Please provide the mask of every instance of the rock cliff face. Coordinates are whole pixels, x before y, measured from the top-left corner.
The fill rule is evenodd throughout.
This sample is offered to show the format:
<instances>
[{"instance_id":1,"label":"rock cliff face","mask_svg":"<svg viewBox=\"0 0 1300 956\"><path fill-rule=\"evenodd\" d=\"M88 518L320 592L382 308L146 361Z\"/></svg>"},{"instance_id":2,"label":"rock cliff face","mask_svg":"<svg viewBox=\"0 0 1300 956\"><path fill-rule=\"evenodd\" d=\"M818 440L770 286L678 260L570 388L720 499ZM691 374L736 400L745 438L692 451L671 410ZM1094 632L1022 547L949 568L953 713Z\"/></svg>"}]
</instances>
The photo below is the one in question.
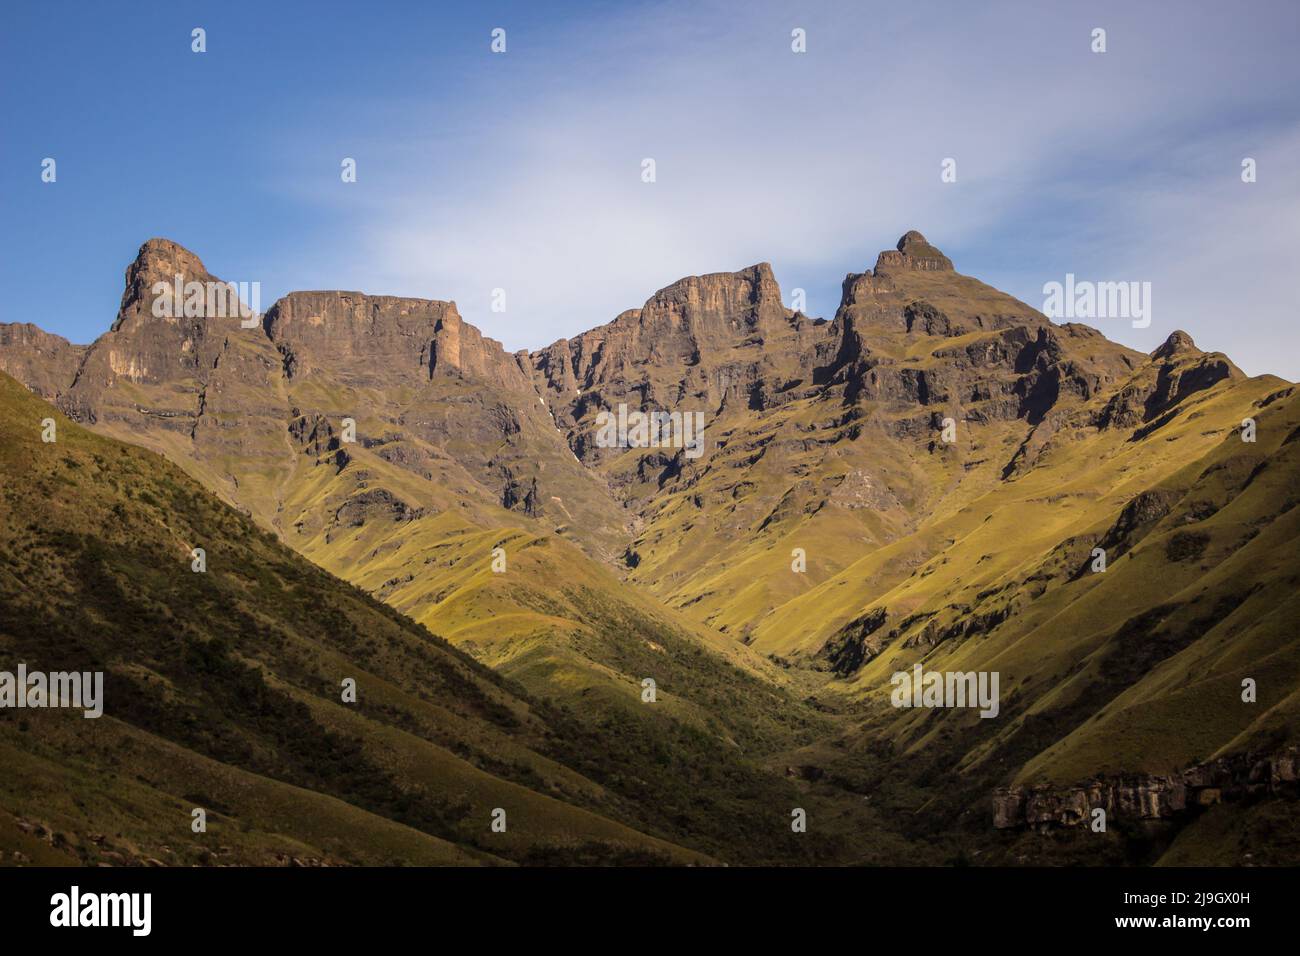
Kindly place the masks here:
<instances>
[{"instance_id":1,"label":"rock cliff face","mask_svg":"<svg viewBox=\"0 0 1300 956\"><path fill-rule=\"evenodd\" d=\"M347 387L376 388L423 385L436 375L459 377L523 394L536 394L518 359L459 318L454 303L347 292L294 292L279 300L256 323L231 309L213 311L211 298L205 298L197 315L187 315L184 308L157 309L157 286L183 286L190 283L225 287L194 254L169 240L153 239L144 244L128 269L120 310L109 331L90 347L72 346L29 325L3 326L4 359L17 370L40 367L50 393L64 398L69 411L93 420L114 401L105 395L118 381L145 386L185 384L192 388L206 385L237 348L248 348L265 358L275 358L286 380L324 374Z\"/></svg>"},{"instance_id":2,"label":"rock cliff face","mask_svg":"<svg viewBox=\"0 0 1300 956\"><path fill-rule=\"evenodd\" d=\"M514 357L460 318L454 303L343 292L295 292L276 302L265 316L265 331L282 355L287 376L304 376L315 369L335 377L342 383L358 388L419 387L435 375L458 376L523 394L532 392L531 384Z\"/></svg>"},{"instance_id":3,"label":"rock cliff face","mask_svg":"<svg viewBox=\"0 0 1300 956\"><path fill-rule=\"evenodd\" d=\"M98 404L116 404L103 396L118 380L148 387L176 383L203 384L224 347L227 334L240 328L241 319L236 302L209 303L207 289L220 287L222 281L208 272L196 255L173 242L162 239L149 239L127 270L125 288L118 313L108 333L89 348L74 383L70 383L71 407L93 418ZM185 308L190 295L161 302L155 287L184 288L191 283L203 284L202 306Z\"/></svg>"},{"instance_id":4,"label":"rock cliff face","mask_svg":"<svg viewBox=\"0 0 1300 956\"><path fill-rule=\"evenodd\" d=\"M1189 768L1176 775L1124 775L1108 778L1100 778L1072 787L1033 786L998 789L994 794L993 824L997 829L1075 827L1090 825L1094 809L1105 809L1108 825L1115 820L1153 821L1175 819L1193 808L1209 806L1217 803L1272 796L1295 800L1300 794L1300 748L1293 747L1271 754L1239 754Z\"/></svg>"},{"instance_id":5,"label":"rock cliff face","mask_svg":"<svg viewBox=\"0 0 1300 956\"><path fill-rule=\"evenodd\" d=\"M167 420L175 427L188 429L202 410L200 395L229 347L228 336L241 330L240 300L189 251L165 238L146 241L126 271L125 286L119 310L109 330L90 346L55 346L55 359L47 368L47 390L72 417L93 423L102 419L118 419L134 423ZM141 390L135 400L119 394L119 385ZM192 290L177 297L171 290L188 288ZM165 297L155 290L165 286ZM195 294L191 283L202 288Z\"/></svg>"},{"instance_id":6,"label":"rock cliff face","mask_svg":"<svg viewBox=\"0 0 1300 956\"><path fill-rule=\"evenodd\" d=\"M86 347L72 344L60 336L51 334L30 323L0 324L0 370L26 384L33 392L48 400L55 400L73 381L86 351Z\"/></svg>"},{"instance_id":7,"label":"rock cliff face","mask_svg":"<svg viewBox=\"0 0 1300 956\"><path fill-rule=\"evenodd\" d=\"M790 379L781 374L810 364L802 354L817 338L812 321L785 308L769 264L761 263L741 271L685 278L653 295L642 308L623 312L613 322L569 340L562 340L530 356L532 366L560 423L572 427L621 402L635 408L675 408L686 404L715 411L762 402L763 393L773 394ZM599 457L591 443L576 441L580 456Z\"/></svg>"}]
</instances>

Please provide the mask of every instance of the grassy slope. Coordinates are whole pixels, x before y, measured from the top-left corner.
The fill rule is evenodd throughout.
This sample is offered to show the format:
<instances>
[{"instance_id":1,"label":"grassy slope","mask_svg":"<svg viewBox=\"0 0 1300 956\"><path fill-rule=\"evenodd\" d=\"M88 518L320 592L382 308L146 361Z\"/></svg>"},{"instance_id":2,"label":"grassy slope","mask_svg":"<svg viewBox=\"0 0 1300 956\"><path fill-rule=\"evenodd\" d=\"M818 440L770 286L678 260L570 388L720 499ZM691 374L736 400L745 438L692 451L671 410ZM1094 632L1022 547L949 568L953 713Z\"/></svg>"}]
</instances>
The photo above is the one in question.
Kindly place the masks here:
<instances>
[{"instance_id":1,"label":"grassy slope","mask_svg":"<svg viewBox=\"0 0 1300 956\"><path fill-rule=\"evenodd\" d=\"M578 683L544 704L385 606L310 565L154 454L81 429L5 378L2 392L5 537L0 547L3 661L50 669L97 666L107 670L108 714L95 723L57 712L0 712L0 743L22 773L10 776L4 790L4 844L37 861L275 862L290 859L364 863L543 862L808 862L883 861L908 851L870 807L836 792L818 794L766 766L782 750L827 732L833 721L755 675L773 668L743 651L637 597L561 540L510 533L506 545L523 589L554 601L536 581L562 574L571 625L564 636L509 655L502 669L547 689L556 669L570 664ZM655 705L645 705L627 674L655 676L662 690ZM817 824L807 836L789 832L789 810L802 805ZM189 808L212 810L206 837L188 833ZM354 708L338 702L339 680L355 677L361 698ZM59 420L59 443L40 443L38 423L49 415ZM508 833L488 833L489 810L508 808ZM189 571L191 546L207 548L208 573ZM50 831L39 854L21 823ZM866 847L847 838L864 831L878 834Z\"/></svg>"},{"instance_id":2,"label":"grassy slope","mask_svg":"<svg viewBox=\"0 0 1300 956\"><path fill-rule=\"evenodd\" d=\"M659 831L692 834L699 847L722 858L781 861L841 858L847 849L831 841L771 842L755 838L759 819L781 827L780 808L791 808L800 788L769 769L774 756L833 733L838 721L801 700L805 687L763 658L630 588L563 538L536 531L528 521L502 511L497 527L483 528L461 512L436 508L407 521L381 509L355 525L330 518L347 502L381 489L408 503L427 503L417 478L395 470L361 447L346 468L305 455L285 515L315 515L309 531L293 539L303 554L421 622L535 694L551 701L599 741L595 752L568 751L571 761L625 799L628 814ZM834 793L826 797L834 806L849 805L857 829L863 808ZM499 546L506 552L506 572L492 571L492 551ZM656 702L642 701L642 680L656 681Z\"/></svg>"},{"instance_id":3,"label":"grassy slope","mask_svg":"<svg viewBox=\"0 0 1300 956\"><path fill-rule=\"evenodd\" d=\"M548 755L574 734L572 728L421 628L299 558L155 455L88 432L63 418L6 376L0 381L4 530L0 550L0 645L6 667L101 669L106 672L106 716L91 722L56 711L0 711L0 737L16 773L5 775L5 810L65 834L55 841L79 860L99 858L89 834L97 831L129 856L194 861L226 845L240 862L273 861L276 853L355 862L433 862L624 857L684 861L700 857L601 815L618 807L605 788ZM221 837L189 833L189 807L210 804L226 828ZM338 701L342 678L353 677L361 690L355 708ZM489 811L505 806L511 823L506 834L489 833ZM41 443L39 422L49 416L58 420L59 442ZM207 549L208 572L191 572L189 549ZM8 846L25 842L16 822L0 830Z\"/></svg>"},{"instance_id":4,"label":"grassy slope","mask_svg":"<svg viewBox=\"0 0 1300 956\"><path fill-rule=\"evenodd\" d=\"M1100 774L1174 772L1189 764L1294 744L1300 733L1300 645L1295 636L1300 487L1300 392L1257 379L1216 389L1146 438L1146 452L1164 461L1169 446L1209 431L1213 420L1226 420L1194 458L1172 458L1154 475L1175 500L1169 513L1137 529L1103 575L1086 571L1090 548L1116 519L1067 507L1059 525L1040 509L1043 536L1003 536L1027 549L1021 560L993 580L982 578L978 559L986 545L948 554L949 564L963 557L973 563L952 570L940 560L885 596L892 601L915 585L936 608L944 608L963 590L995 591L984 602L1016 601L1016 613L1001 623L931 644L905 646L920 624L893 639L847 683L869 712L857 737L874 743L826 764L834 774L872 768L878 751L922 789L936 818L955 821L969 843L1005 861L1238 863L1252 850L1258 862L1280 862L1298 839L1286 804L1220 808L1183 826L1168 849L1128 826L1093 844L1082 835L992 835L987 832L990 788L1013 783L1075 784ZM969 711L896 710L888 705L889 676L921 659L932 670L995 670L1001 674L1002 715L984 722ZM1070 463L1080 482L1107 464L1094 445ZM1241 421L1242 402L1259 423L1258 442L1244 444L1230 424ZM1243 677L1253 677L1261 688L1257 704L1240 700ZM906 781L876 780L906 799ZM1072 487L1063 484L1058 501L1074 500Z\"/></svg>"}]
</instances>

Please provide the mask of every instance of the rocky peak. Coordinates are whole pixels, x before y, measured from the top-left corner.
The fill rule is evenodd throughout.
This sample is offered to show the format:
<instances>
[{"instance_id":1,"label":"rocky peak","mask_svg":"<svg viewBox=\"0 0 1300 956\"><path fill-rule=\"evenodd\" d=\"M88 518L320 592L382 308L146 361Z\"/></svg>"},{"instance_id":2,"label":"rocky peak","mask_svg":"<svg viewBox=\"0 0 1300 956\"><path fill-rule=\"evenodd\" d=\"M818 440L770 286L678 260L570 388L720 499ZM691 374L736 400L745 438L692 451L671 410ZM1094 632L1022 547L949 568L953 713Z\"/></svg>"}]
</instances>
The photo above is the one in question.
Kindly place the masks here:
<instances>
[{"instance_id":1,"label":"rocky peak","mask_svg":"<svg viewBox=\"0 0 1300 956\"><path fill-rule=\"evenodd\" d=\"M206 282L219 280L210 274L198 256L176 242L163 238L151 238L141 246L134 260L126 269L124 290L118 316L113 328L120 326L125 316L132 312L145 311L141 306L150 306L154 298L153 287L160 282L173 287L178 275L182 284L192 281Z\"/></svg>"},{"instance_id":2,"label":"rocky peak","mask_svg":"<svg viewBox=\"0 0 1300 956\"><path fill-rule=\"evenodd\" d=\"M125 286L119 310L109 330L86 349L74 383L76 395L65 398L69 414L93 420L102 392L119 378L138 384L205 381L230 332L240 330L242 318L239 294L209 272L200 259L186 248L168 239L154 238L144 243L125 272ZM261 336L260 329L248 334Z\"/></svg>"},{"instance_id":3,"label":"rocky peak","mask_svg":"<svg viewBox=\"0 0 1300 956\"><path fill-rule=\"evenodd\" d=\"M136 259L128 266L127 275L139 274L159 278L179 272L183 274L208 275L207 270L197 255L175 241L155 236L143 243L138 251Z\"/></svg>"},{"instance_id":4,"label":"rocky peak","mask_svg":"<svg viewBox=\"0 0 1300 956\"><path fill-rule=\"evenodd\" d=\"M857 335L869 328L914 330L932 334L960 334L971 329L1005 327L1018 321L1033 322L1040 318L1028 307L956 273L951 262L918 231L912 229L899 239L896 249L880 252L874 270L846 275L842 287L841 302L836 314L836 326L842 342L841 359L858 349ZM915 315L902 315L909 298L926 299L937 294L959 307L976 299L988 299L987 292L994 292L999 301L987 302L994 308L963 316L929 301L918 302L913 309ZM939 273L918 277L917 273Z\"/></svg>"},{"instance_id":5,"label":"rocky peak","mask_svg":"<svg viewBox=\"0 0 1300 956\"><path fill-rule=\"evenodd\" d=\"M928 271L953 271L953 263L943 253L929 243L919 231L910 230L899 239L895 250L886 250L879 254L876 266L877 274L880 270L905 269Z\"/></svg>"},{"instance_id":6,"label":"rocky peak","mask_svg":"<svg viewBox=\"0 0 1300 956\"><path fill-rule=\"evenodd\" d=\"M655 293L637 314L637 320L643 329L653 329L671 333L686 332L697 338L720 334L727 337L786 318L787 314L781 303L780 290L769 263L763 262L733 273L715 273L684 278Z\"/></svg>"},{"instance_id":7,"label":"rocky peak","mask_svg":"<svg viewBox=\"0 0 1300 956\"><path fill-rule=\"evenodd\" d=\"M626 311L607 324L532 354L531 362L550 390L568 396L603 383L637 382L645 373L632 371L644 367L675 370L688 369L702 370L716 362L725 362L733 348L761 347L771 338L790 329L795 316L782 305L780 290L769 263L763 262L735 272L685 277L654 293L641 308Z\"/></svg>"},{"instance_id":8,"label":"rocky peak","mask_svg":"<svg viewBox=\"0 0 1300 956\"><path fill-rule=\"evenodd\" d=\"M1128 428L1151 423L1192 394L1209 388L1221 381L1242 378L1243 374L1224 354L1199 350L1188 333L1178 330L1172 333L1161 346L1150 353L1150 360L1137 369L1125 385L1113 394L1105 406L1097 415L1096 421L1102 427Z\"/></svg>"},{"instance_id":9,"label":"rocky peak","mask_svg":"<svg viewBox=\"0 0 1300 956\"><path fill-rule=\"evenodd\" d=\"M1203 354L1196 346L1190 335L1183 331L1177 330L1169 335L1165 342L1150 354L1152 359L1162 359L1166 360L1193 356Z\"/></svg>"}]
</instances>

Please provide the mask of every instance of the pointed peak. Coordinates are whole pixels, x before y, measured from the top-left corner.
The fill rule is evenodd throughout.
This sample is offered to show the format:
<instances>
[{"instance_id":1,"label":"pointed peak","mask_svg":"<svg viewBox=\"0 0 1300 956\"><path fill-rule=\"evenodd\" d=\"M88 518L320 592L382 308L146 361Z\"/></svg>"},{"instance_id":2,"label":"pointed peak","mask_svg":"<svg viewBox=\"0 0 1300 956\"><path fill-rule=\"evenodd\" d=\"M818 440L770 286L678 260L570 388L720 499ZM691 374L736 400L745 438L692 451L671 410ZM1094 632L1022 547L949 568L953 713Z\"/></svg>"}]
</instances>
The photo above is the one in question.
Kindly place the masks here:
<instances>
[{"instance_id":1,"label":"pointed peak","mask_svg":"<svg viewBox=\"0 0 1300 956\"><path fill-rule=\"evenodd\" d=\"M124 291L119 309L119 315L112 328L117 329L127 311L142 309L153 301L155 296L153 290L159 283L171 286L177 283L216 281L216 277L210 275L198 256L176 242L156 236L146 241L139 249L136 257L126 270Z\"/></svg>"},{"instance_id":2,"label":"pointed peak","mask_svg":"<svg viewBox=\"0 0 1300 956\"><path fill-rule=\"evenodd\" d=\"M886 269L910 269L926 271L953 271L953 264L941 251L932 245L919 231L909 230L897 241L896 250L888 250L879 254L875 270Z\"/></svg>"},{"instance_id":3,"label":"pointed peak","mask_svg":"<svg viewBox=\"0 0 1300 956\"><path fill-rule=\"evenodd\" d=\"M176 241L163 237L156 236L148 239L141 245L138 253L142 256L148 253L168 253L178 251L191 255L194 254Z\"/></svg>"},{"instance_id":4,"label":"pointed peak","mask_svg":"<svg viewBox=\"0 0 1300 956\"><path fill-rule=\"evenodd\" d=\"M198 256L180 244L166 238L154 237L143 243L139 249L132 267L152 272L170 269L184 274L206 275L206 269Z\"/></svg>"},{"instance_id":5,"label":"pointed peak","mask_svg":"<svg viewBox=\"0 0 1300 956\"><path fill-rule=\"evenodd\" d=\"M192 279L205 280L211 277L199 257L181 245L165 238L151 238L140 247L136 257L126 270L126 295L124 305L128 299L142 297L155 282L171 282L179 275L184 282Z\"/></svg>"},{"instance_id":6,"label":"pointed peak","mask_svg":"<svg viewBox=\"0 0 1300 956\"><path fill-rule=\"evenodd\" d=\"M1201 354L1201 350L1197 348L1191 336L1182 330L1175 330L1169 336L1164 343L1150 354L1153 359L1164 359Z\"/></svg>"}]
</instances>

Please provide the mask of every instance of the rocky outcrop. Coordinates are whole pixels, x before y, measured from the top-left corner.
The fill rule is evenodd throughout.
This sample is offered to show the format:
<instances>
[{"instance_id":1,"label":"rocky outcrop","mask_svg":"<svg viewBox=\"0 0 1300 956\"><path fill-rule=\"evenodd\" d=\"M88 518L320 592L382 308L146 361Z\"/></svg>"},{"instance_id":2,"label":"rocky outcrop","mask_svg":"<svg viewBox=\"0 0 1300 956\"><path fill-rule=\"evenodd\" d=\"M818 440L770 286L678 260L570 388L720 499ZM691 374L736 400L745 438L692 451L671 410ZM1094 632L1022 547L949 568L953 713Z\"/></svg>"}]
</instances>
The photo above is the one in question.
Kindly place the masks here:
<instances>
[{"instance_id":1,"label":"rocky outcrop","mask_svg":"<svg viewBox=\"0 0 1300 956\"><path fill-rule=\"evenodd\" d=\"M1107 530L1098 543L1106 552L1108 561L1112 562L1133 548L1168 514L1185 493L1176 489L1160 488L1146 490L1136 495L1124 505L1112 526ZM1078 569L1077 575L1082 576L1088 569L1089 561Z\"/></svg>"},{"instance_id":2,"label":"rocky outcrop","mask_svg":"<svg viewBox=\"0 0 1300 956\"><path fill-rule=\"evenodd\" d=\"M568 340L562 340L532 355L533 368L556 398L574 398L580 390L607 389L640 379L639 370L645 366L667 369L695 369L712 365L709 360L737 347L761 348L771 337L786 330L795 320L795 315L784 308L770 264L761 263L735 273L718 273L684 278L657 292L641 308L623 312L610 323ZM720 404L728 383L689 373L676 384Z\"/></svg>"},{"instance_id":3,"label":"rocky outcrop","mask_svg":"<svg viewBox=\"0 0 1300 956\"><path fill-rule=\"evenodd\" d=\"M0 324L0 370L17 379L42 398L53 402L72 385L88 346L73 345L61 336L48 333L30 323Z\"/></svg>"},{"instance_id":4,"label":"rocky outcrop","mask_svg":"<svg viewBox=\"0 0 1300 956\"><path fill-rule=\"evenodd\" d=\"M531 517L538 517L542 515L541 499L536 476L525 479L517 478L510 469L505 468L505 484L502 496L502 506L509 510L521 510Z\"/></svg>"},{"instance_id":5,"label":"rocky outcrop","mask_svg":"<svg viewBox=\"0 0 1300 956\"><path fill-rule=\"evenodd\" d=\"M350 463L351 457L346 450L342 448L340 437L336 434L332 424L328 418L319 414L303 415L295 408L292 413L294 417L289 426L289 433L292 439L304 447L304 453L315 458L317 464L330 459L340 471Z\"/></svg>"},{"instance_id":6,"label":"rocky outcrop","mask_svg":"<svg viewBox=\"0 0 1300 956\"><path fill-rule=\"evenodd\" d=\"M888 618L888 610L883 607L874 608L847 624L827 642L817 656L827 662L831 671L841 677L848 677L878 653L883 642L873 638L885 624Z\"/></svg>"},{"instance_id":7,"label":"rocky outcrop","mask_svg":"<svg viewBox=\"0 0 1300 956\"><path fill-rule=\"evenodd\" d=\"M878 273L895 269L909 269L923 271L953 271L953 265L950 259L929 243L921 233L915 230L910 230L899 239L895 251L884 251L879 254L875 271Z\"/></svg>"},{"instance_id":8,"label":"rocky outcrop","mask_svg":"<svg viewBox=\"0 0 1300 956\"><path fill-rule=\"evenodd\" d=\"M922 301L917 301L907 305L903 310L906 331L933 336L956 336L965 334L971 330L967 327L950 319L947 315L932 305Z\"/></svg>"},{"instance_id":9,"label":"rocky outcrop","mask_svg":"<svg viewBox=\"0 0 1300 956\"><path fill-rule=\"evenodd\" d=\"M1144 403L1144 419L1149 421L1164 413L1193 393L1205 390L1222 380L1240 376L1240 372L1223 356L1203 354L1193 361L1163 363L1159 370L1155 387Z\"/></svg>"},{"instance_id":10,"label":"rocky outcrop","mask_svg":"<svg viewBox=\"0 0 1300 956\"><path fill-rule=\"evenodd\" d=\"M318 369L354 388L381 388L402 385L417 387L434 376L459 376L526 395L534 390L515 357L460 318L454 303L434 300L366 295L354 292L294 292L277 301L264 318L266 333L282 355L287 376L300 379Z\"/></svg>"},{"instance_id":11,"label":"rocky outcrop","mask_svg":"<svg viewBox=\"0 0 1300 956\"><path fill-rule=\"evenodd\" d=\"M1101 428L1135 428L1158 418L1193 394L1208 389L1220 381L1241 378L1243 374L1222 353L1206 353L1197 348L1189 334L1176 330L1149 357L1147 364L1137 370L1130 380L1113 395L1095 417L1094 424ZM1139 438L1151 430L1140 432Z\"/></svg>"},{"instance_id":12,"label":"rocky outcrop","mask_svg":"<svg viewBox=\"0 0 1300 956\"><path fill-rule=\"evenodd\" d=\"M369 489L353 496L337 509L335 516L335 524L345 527L357 527L372 521L406 522L415 520L423 516L424 510L413 507L386 490L380 489Z\"/></svg>"},{"instance_id":13,"label":"rocky outcrop","mask_svg":"<svg viewBox=\"0 0 1300 956\"><path fill-rule=\"evenodd\" d=\"M1104 808L1108 822L1117 819L1141 821L1172 820L1195 808L1222 802L1271 796L1295 799L1300 795L1300 748L1293 747L1271 754L1237 754L1170 774L1131 774L1102 777L1071 787L1036 785L997 789L993 795L993 826L999 829L1072 827L1089 825L1094 809Z\"/></svg>"}]
</instances>

